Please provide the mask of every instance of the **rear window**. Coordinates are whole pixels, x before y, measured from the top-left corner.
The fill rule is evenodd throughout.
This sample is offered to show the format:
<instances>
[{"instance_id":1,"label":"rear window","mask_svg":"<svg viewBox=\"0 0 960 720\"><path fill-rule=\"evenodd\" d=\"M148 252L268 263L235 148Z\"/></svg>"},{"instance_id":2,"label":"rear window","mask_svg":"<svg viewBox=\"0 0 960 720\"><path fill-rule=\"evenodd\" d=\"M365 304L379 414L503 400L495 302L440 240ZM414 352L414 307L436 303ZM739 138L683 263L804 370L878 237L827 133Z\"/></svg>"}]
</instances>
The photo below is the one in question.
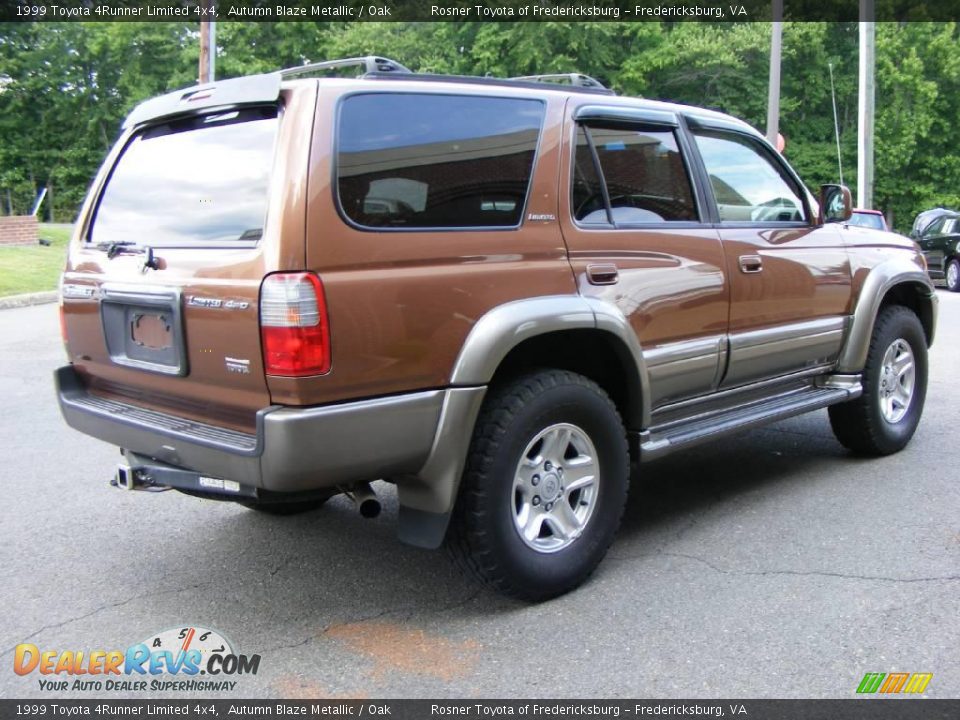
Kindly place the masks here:
<instances>
[{"instance_id":1,"label":"rear window","mask_svg":"<svg viewBox=\"0 0 960 720\"><path fill-rule=\"evenodd\" d=\"M537 143L544 114L543 103L535 100L423 94L382 94L351 95L342 103L338 126L337 187L340 205L349 219L362 226L399 229L512 227L520 224L528 191Z\"/></svg>"},{"instance_id":2,"label":"rear window","mask_svg":"<svg viewBox=\"0 0 960 720\"><path fill-rule=\"evenodd\" d=\"M141 244L169 246L209 245L236 245L256 242L262 235L267 206L268 187L278 120L275 108L236 111L182 120L151 127L133 137L114 168L99 202L90 236L93 243L131 241Z\"/></svg>"}]
</instances>

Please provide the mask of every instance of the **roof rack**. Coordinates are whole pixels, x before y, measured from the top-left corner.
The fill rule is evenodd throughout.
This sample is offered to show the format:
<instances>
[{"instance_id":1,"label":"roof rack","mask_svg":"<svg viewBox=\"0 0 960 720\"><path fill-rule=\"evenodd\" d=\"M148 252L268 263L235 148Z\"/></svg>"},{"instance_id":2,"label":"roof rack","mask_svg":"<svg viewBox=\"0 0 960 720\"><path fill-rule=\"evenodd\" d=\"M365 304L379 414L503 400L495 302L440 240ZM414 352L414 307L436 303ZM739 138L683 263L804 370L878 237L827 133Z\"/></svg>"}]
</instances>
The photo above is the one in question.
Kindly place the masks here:
<instances>
[{"instance_id":1,"label":"roof rack","mask_svg":"<svg viewBox=\"0 0 960 720\"><path fill-rule=\"evenodd\" d=\"M363 57L350 58L307 64L302 66L284 69L280 71L280 75L285 78L308 74L319 71L349 67L363 67L366 73L392 73L411 74L410 70L401 64L393 60L377 56L365 56Z\"/></svg>"},{"instance_id":2,"label":"roof rack","mask_svg":"<svg viewBox=\"0 0 960 720\"><path fill-rule=\"evenodd\" d=\"M545 74L514 77L509 79L517 81L540 82L545 83L562 84L560 85L568 84L575 87L583 87L601 89L607 89L604 85L594 78L584 74L578 73L563 73L559 74Z\"/></svg>"},{"instance_id":3,"label":"roof rack","mask_svg":"<svg viewBox=\"0 0 960 720\"><path fill-rule=\"evenodd\" d=\"M543 84L561 86L571 91L600 93L610 95L615 94L594 78L580 73L534 75L506 79L489 77L445 75L415 73L400 63L391 59L379 56L365 56L318 62L280 70L278 75L284 79L328 70L353 67L363 68L362 76L369 79L384 79L412 75L417 81L457 82L502 85L518 87L535 87Z\"/></svg>"},{"instance_id":4,"label":"roof rack","mask_svg":"<svg viewBox=\"0 0 960 720\"><path fill-rule=\"evenodd\" d=\"M560 91L611 96L616 94L612 91L602 87L573 86L556 83L487 77L454 75L446 75L415 73L410 78L403 74L391 73L367 73L362 77L367 80L388 81L397 81L414 80L418 82L451 83L450 82L474 85L508 87L538 90L548 89Z\"/></svg>"}]
</instances>

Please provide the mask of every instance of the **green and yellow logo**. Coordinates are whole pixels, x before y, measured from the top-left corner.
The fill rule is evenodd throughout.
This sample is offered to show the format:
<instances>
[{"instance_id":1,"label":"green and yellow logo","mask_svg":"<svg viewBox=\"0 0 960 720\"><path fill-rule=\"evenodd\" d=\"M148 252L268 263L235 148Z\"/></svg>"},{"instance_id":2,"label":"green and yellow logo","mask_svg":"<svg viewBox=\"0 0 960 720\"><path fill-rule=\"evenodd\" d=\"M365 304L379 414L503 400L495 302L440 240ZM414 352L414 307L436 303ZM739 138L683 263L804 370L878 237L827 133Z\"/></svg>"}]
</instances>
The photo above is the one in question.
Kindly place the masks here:
<instances>
[{"instance_id":1,"label":"green and yellow logo","mask_svg":"<svg viewBox=\"0 0 960 720\"><path fill-rule=\"evenodd\" d=\"M896 694L900 693L917 694L923 693L933 677L933 673L866 673L857 689L857 694Z\"/></svg>"}]
</instances>

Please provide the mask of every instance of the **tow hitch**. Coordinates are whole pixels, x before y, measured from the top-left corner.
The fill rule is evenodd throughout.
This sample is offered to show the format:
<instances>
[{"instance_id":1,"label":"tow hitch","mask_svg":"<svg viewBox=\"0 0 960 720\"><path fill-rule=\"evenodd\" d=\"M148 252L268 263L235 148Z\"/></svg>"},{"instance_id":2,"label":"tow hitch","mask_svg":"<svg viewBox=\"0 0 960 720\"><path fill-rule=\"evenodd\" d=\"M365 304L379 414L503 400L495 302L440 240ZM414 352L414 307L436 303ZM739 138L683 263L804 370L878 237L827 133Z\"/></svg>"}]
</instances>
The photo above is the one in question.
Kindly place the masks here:
<instances>
[{"instance_id":1,"label":"tow hitch","mask_svg":"<svg viewBox=\"0 0 960 720\"><path fill-rule=\"evenodd\" d=\"M125 451L110 485L119 489L155 492L176 489L213 498L226 499L257 498L257 488L226 479L207 476L196 472L177 467L149 458L137 455L129 451Z\"/></svg>"},{"instance_id":2,"label":"tow hitch","mask_svg":"<svg viewBox=\"0 0 960 720\"><path fill-rule=\"evenodd\" d=\"M142 470L131 468L126 462L121 462L118 466L115 475L110 481L110 485L119 489L126 490L136 490L158 492L172 489L171 486L157 485L150 476L145 474Z\"/></svg>"}]
</instances>

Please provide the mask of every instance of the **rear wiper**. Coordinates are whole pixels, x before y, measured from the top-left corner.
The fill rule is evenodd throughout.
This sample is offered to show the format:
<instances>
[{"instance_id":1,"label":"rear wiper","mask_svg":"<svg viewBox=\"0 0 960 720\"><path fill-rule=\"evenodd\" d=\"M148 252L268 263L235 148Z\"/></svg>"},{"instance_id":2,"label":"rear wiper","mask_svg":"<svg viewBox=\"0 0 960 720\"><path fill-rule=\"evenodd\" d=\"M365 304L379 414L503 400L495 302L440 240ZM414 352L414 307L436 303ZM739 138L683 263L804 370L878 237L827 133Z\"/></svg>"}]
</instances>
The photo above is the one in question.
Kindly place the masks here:
<instances>
[{"instance_id":1,"label":"rear wiper","mask_svg":"<svg viewBox=\"0 0 960 720\"><path fill-rule=\"evenodd\" d=\"M97 249L101 250L106 252L108 259L112 259L121 254L127 253L132 254L139 254L144 252L144 248L138 248L135 242L131 241L115 241L113 242L102 242L96 245Z\"/></svg>"},{"instance_id":2,"label":"rear wiper","mask_svg":"<svg viewBox=\"0 0 960 720\"><path fill-rule=\"evenodd\" d=\"M143 254L146 256L143 267L144 272L148 269L152 269L156 270L161 268L162 262L159 258L155 257L152 247L148 246L137 246L135 242L131 241L117 241L113 242L103 242L96 245L97 249L105 251L108 259L113 259L122 254Z\"/></svg>"}]
</instances>

